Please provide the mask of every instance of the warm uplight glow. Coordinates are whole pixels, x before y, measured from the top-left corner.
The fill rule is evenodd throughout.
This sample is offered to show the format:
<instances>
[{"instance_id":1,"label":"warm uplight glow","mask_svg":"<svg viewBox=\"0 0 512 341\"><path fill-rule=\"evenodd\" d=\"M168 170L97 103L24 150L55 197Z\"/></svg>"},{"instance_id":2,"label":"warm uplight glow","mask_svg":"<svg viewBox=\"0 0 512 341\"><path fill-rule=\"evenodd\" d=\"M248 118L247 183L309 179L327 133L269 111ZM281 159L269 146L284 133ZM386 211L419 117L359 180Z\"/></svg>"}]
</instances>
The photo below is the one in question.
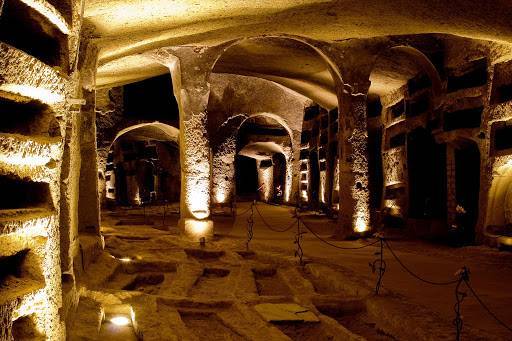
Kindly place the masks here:
<instances>
[{"instance_id":1,"label":"warm uplight glow","mask_svg":"<svg viewBox=\"0 0 512 341\"><path fill-rule=\"evenodd\" d=\"M201 220L207 218L210 214L209 210L210 200L210 182L208 178L204 179L191 178L186 180L187 182L186 201L190 211L194 218Z\"/></svg>"},{"instance_id":2,"label":"warm uplight glow","mask_svg":"<svg viewBox=\"0 0 512 341\"><path fill-rule=\"evenodd\" d=\"M217 203L224 203L226 198L226 197L225 193L221 192L217 192L215 196L215 199Z\"/></svg>"},{"instance_id":3,"label":"warm uplight glow","mask_svg":"<svg viewBox=\"0 0 512 341\"><path fill-rule=\"evenodd\" d=\"M273 166L268 167L264 168L260 168L258 162L258 186L261 187L261 196L264 201L269 201L271 198L273 194Z\"/></svg>"},{"instance_id":4,"label":"warm uplight glow","mask_svg":"<svg viewBox=\"0 0 512 341\"><path fill-rule=\"evenodd\" d=\"M132 260L133 259L126 257L122 257L124 258L120 258L118 259L122 262L128 263L126 262L131 262Z\"/></svg>"},{"instance_id":5,"label":"warm uplight glow","mask_svg":"<svg viewBox=\"0 0 512 341\"><path fill-rule=\"evenodd\" d=\"M195 235L205 235L203 234L207 231L210 224L207 222L199 221L197 221L192 224L192 229Z\"/></svg>"},{"instance_id":6,"label":"warm uplight glow","mask_svg":"<svg viewBox=\"0 0 512 341\"><path fill-rule=\"evenodd\" d=\"M47 164L52 158L59 154L61 144L56 142L57 143L38 142L30 140L18 135L6 135L8 134L0 136L0 144L3 146L9 146L9 149L4 149L2 153L0 153L0 162L13 165L26 166L42 166Z\"/></svg>"},{"instance_id":7,"label":"warm uplight glow","mask_svg":"<svg viewBox=\"0 0 512 341\"><path fill-rule=\"evenodd\" d=\"M360 233L364 232L368 230L368 227L364 218L365 217L358 217L355 222L355 224L354 231Z\"/></svg>"},{"instance_id":8,"label":"warm uplight glow","mask_svg":"<svg viewBox=\"0 0 512 341\"><path fill-rule=\"evenodd\" d=\"M308 201L308 195L307 190L302 190L301 193L301 197L304 201Z\"/></svg>"},{"instance_id":9,"label":"warm uplight glow","mask_svg":"<svg viewBox=\"0 0 512 341\"><path fill-rule=\"evenodd\" d=\"M18 94L22 96L31 98L39 100L44 103L50 105L65 101L64 100L64 96L50 91L46 89L42 88L34 87L26 85L22 85L9 83L0 85L0 90L13 93Z\"/></svg>"},{"instance_id":10,"label":"warm uplight glow","mask_svg":"<svg viewBox=\"0 0 512 341\"><path fill-rule=\"evenodd\" d=\"M194 241L198 241L203 237L207 239L211 238L213 234L213 222L210 220L203 220L187 219L182 220L184 221L180 221L180 224L183 224L184 235Z\"/></svg>"},{"instance_id":11,"label":"warm uplight glow","mask_svg":"<svg viewBox=\"0 0 512 341\"><path fill-rule=\"evenodd\" d=\"M128 317L124 316L115 316L110 319L110 322L118 326L126 326L130 324L131 322L131 321Z\"/></svg>"}]
</instances>

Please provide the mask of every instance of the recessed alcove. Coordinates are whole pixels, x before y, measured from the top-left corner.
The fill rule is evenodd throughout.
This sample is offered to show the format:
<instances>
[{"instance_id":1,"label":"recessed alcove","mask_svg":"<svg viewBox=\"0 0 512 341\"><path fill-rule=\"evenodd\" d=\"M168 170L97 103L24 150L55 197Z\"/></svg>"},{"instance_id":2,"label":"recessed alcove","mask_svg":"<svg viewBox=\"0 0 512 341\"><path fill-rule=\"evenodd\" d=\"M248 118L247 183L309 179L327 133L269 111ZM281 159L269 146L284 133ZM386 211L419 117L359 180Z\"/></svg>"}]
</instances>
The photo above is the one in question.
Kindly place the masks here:
<instances>
[{"instance_id":1,"label":"recessed alcove","mask_svg":"<svg viewBox=\"0 0 512 341\"><path fill-rule=\"evenodd\" d=\"M482 86L486 84L488 76L487 65L487 58L481 58L472 61L465 65L461 68L448 70L447 92L452 92L457 91L462 89L471 88Z\"/></svg>"},{"instance_id":2,"label":"recessed alcove","mask_svg":"<svg viewBox=\"0 0 512 341\"><path fill-rule=\"evenodd\" d=\"M473 108L464 109L446 113L444 115L444 131L450 131L458 129L471 128L476 128L480 127L481 122L482 118L483 107L479 107Z\"/></svg>"},{"instance_id":3,"label":"recessed alcove","mask_svg":"<svg viewBox=\"0 0 512 341\"><path fill-rule=\"evenodd\" d=\"M49 184L41 182L34 182L10 177L2 175L0 175L0 187L4 194L0 198L0 210L12 209L38 208L51 206L51 198Z\"/></svg>"},{"instance_id":4,"label":"recessed alcove","mask_svg":"<svg viewBox=\"0 0 512 341\"><path fill-rule=\"evenodd\" d=\"M14 277L18 278L22 277L22 266L26 258L27 254L30 251L26 249L18 252L12 255L8 256L0 256L0 286L4 286L6 282L10 277Z\"/></svg>"},{"instance_id":5,"label":"recessed alcove","mask_svg":"<svg viewBox=\"0 0 512 341\"><path fill-rule=\"evenodd\" d=\"M3 113L0 128L0 133L6 133L26 135L37 135L53 137L60 136L60 132L59 125L52 110L46 105L36 100L28 100L18 101L0 96L0 111Z\"/></svg>"},{"instance_id":6,"label":"recessed alcove","mask_svg":"<svg viewBox=\"0 0 512 341\"><path fill-rule=\"evenodd\" d=\"M60 67L63 71L67 72L68 63L67 58L68 54L67 41L67 36L63 33L45 17L29 6L18 0L9 0L5 1L0 19L0 40L18 49L23 51L50 66Z\"/></svg>"},{"instance_id":7,"label":"recessed alcove","mask_svg":"<svg viewBox=\"0 0 512 341\"><path fill-rule=\"evenodd\" d=\"M39 332L36 325L34 321L35 317L34 315L27 315L29 316L24 316L17 319L13 322L12 331L12 335L15 340L29 340L42 341L47 338Z\"/></svg>"}]
</instances>

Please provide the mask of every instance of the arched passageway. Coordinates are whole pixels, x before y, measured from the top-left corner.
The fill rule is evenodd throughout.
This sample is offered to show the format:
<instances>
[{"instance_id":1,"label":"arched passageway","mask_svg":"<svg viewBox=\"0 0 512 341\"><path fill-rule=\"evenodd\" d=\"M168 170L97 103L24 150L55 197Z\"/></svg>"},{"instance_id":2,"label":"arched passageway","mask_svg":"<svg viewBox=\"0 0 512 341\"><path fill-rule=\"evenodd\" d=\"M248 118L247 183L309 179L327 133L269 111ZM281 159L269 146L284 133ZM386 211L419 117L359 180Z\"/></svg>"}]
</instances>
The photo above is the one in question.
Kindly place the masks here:
<instances>
[{"instance_id":1,"label":"arched passageway","mask_svg":"<svg viewBox=\"0 0 512 341\"><path fill-rule=\"evenodd\" d=\"M508 161L505 159L498 165L493 173L493 177L491 187L488 196L488 205L486 215L486 225L485 232L488 237L500 239L504 237L508 238L512 237L512 161Z\"/></svg>"},{"instance_id":2,"label":"arched passageway","mask_svg":"<svg viewBox=\"0 0 512 341\"><path fill-rule=\"evenodd\" d=\"M242 188L236 188L237 200L253 200L258 199L266 202L283 203L285 191L289 191L290 183L287 174L290 170L292 143L288 129L273 116L268 115L255 115L245 120L238 130L236 163L237 167L235 171L237 182ZM256 174L256 186L254 186L254 178Z\"/></svg>"},{"instance_id":3,"label":"arched passageway","mask_svg":"<svg viewBox=\"0 0 512 341\"><path fill-rule=\"evenodd\" d=\"M329 209L332 205L339 206L339 199L334 205L332 202L333 192L338 200L337 190L333 187L340 182L334 180L338 150L337 138L338 126L338 98L336 88L342 82L328 58L311 45L294 37L255 37L238 41L228 47L215 63L212 76L218 74L234 74L264 79L281 85L314 101L294 114L285 108L283 112L276 112L281 118L296 125L290 128L291 154L285 153L283 155L287 162L284 188L282 185L282 200L276 200L285 203L295 202L298 192L310 192L313 188L308 184L316 185L315 194L300 197L303 204L313 207L321 207ZM227 117L225 122L229 122L229 115L246 112L255 108L246 108L244 103L232 101L238 96L237 91L246 91L233 82L233 86L224 91L223 98L234 104L225 108ZM264 102L254 103L256 107L272 106L283 99L275 92L262 94L265 98ZM316 167L317 172L311 173L308 168L309 158L303 158L302 153L317 150ZM304 117L304 108L321 107L319 115ZM225 199L226 195L216 195L218 188L214 170L213 200L215 204L216 197ZM307 130L311 139L303 140L304 130ZM277 179L283 176L282 170L279 175L274 172L273 178ZM278 162L274 160L273 165L279 170ZM317 124L317 129L311 132L313 124ZM309 120L305 125L301 124L304 119ZM305 174L302 167L306 167ZM310 205L309 198L313 198ZM214 153L214 165L216 158Z\"/></svg>"},{"instance_id":4,"label":"arched passageway","mask_svg":"<svg viewBox=\"0 0 512 341\"><path fill-rule=\"evenodd\" d=\"M370 77L371 85L368 91L367 104L368 115L369 171L371 194L371 205L374 212L381 212L373 215L373 221L387 228L402 228L419 235L430 234L437 229L446 231L447 217L447 151L445 142L436 137L438 117L439 102L442 97L442 84L438 71L427 55L413 47L400 45L386 49L377 56Z\"/></svg>"},{"instance_id":5,"label":"arched passageway","mask_svg":"<svg viewBox=\"0 0 512 341\"><path fill-rule=\"evenodd\" d=\"M157 122L137 125L127 128L118 133L110 148L107 162L105 175L107 204L128 205L139 205L160 202L179 202L181 181L178 142L179 132L176 128Z\"/></svg>"}]
</instances>

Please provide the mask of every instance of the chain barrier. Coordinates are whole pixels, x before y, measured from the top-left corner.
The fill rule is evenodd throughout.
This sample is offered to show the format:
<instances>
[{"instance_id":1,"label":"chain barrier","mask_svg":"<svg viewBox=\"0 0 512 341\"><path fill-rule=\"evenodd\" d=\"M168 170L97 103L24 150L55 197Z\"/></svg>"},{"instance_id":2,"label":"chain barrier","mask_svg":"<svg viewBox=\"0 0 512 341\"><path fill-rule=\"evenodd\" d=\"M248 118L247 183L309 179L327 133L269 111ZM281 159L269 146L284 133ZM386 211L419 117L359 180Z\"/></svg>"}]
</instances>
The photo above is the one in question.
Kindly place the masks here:
<instances>
[{"instance_id":1,"label":"chain barrier","mask_svg":"<svg viewBox=\"0 0 512 341\"><path fill-rule=\"evenodd\" d=\"M250 211L254 210L253 209L253 207L251 207L255 204L253 202L250 207L240 213L235 213L234 216L237 217L244 215Z\"/></svg>"},{"instance_id":2,"label":"chain barrier","mask_svg":"<svg viewBox=\"0 0 512 341\"><path fill-rule=\"evenodd\" d=\"M294 211L294 216L293 216L296 220L297 226L297 230L296 230L294 243L296 246L295 257L299 257L299 265L304 267L304 263L303 259L304 253L302 247L302 235L306 233L301 231L300 219L299 215L298 200Z\"/></svg>"},{"instance_id":3,"label":"chain barrier","mask_svg":"<svg viewBox=\"0 0 512 341\"><path fill-rule=\"evenodd\" d=\"M289 231L295 224L295 220L293 221L292 222L289 226L282 230L273 228L270 224L268 224L259 210L257 205L255 203L254 207L256 208L256 213L257 211L258 215L265 226L272 231L281 233Z\"/></svg>"},{"instance_id":4,"label":"chain barrier","mask_svg":"<svg viewBox=\"0 0 512 341\"><path fill-rule=\"evenodd\" d=\"M386 270L386 263L384 259L384 239L382 235L378 234L375 237L379 238L380 246L380 250L374 253L374 255L379 257L369 264L373 274L377 273L377 280L375 288L375 295L379 295L380 287L381 289L383 277Z\"/></svg>"},{"instance_id":5,"label":"chain barrier","mask_svg":"<svg viewBox=\"0 0 512 341\"><path fill-rule=\"evenodd\" d=\"M453 323L456 329L456 341L460 341L461 335L462 335L463 321L461 313L461 306L462 302L467 295L466 292L462 291L460 287L463 282L469 281L469 269L465 266L458 271L454 274L458 277L456 286L455 287L455 298L456 302L454 306L455 316Z\"/></svg>"},{"instance_id":6,"label":"chain barrier","mask_svg":"<svg viewBox=\"0 0 512 341\"><path fill-rule=\"evenodd\" d=\"M299 258L299 265L304 266L304 252L302 246L303 240L303 236L308 231L319 240L325 244L338 249L345 250L354 250L361 249L372 246L379 243L379 250L373 254L378 257L369 265L373 273L377 275L375 290L375 294L378 295L382 286L383 278L386 271L387 264L384 258L384 251L385 247L389 250L392 256L403 269L408 274L420 281L431 285L440 286L446 286L455 284L455 303L454 308L455 316L453 323L456 329L456 340L460 341L462 335L463 323L461 308L463 300L468 296L466 292L460 289L463 282L467 287L472 295L482 307L496 322L512 333L512 328L497 317L481 299L471 286L469 280L469 269L465 266L456 272L457 279L448 281L433 281L422 277L414 272L401 261L392 248L389 242L380 234L375 235L376 241L361 246L353 247L344 247L336 245L326 240L320 236L306 224L304 220L299 214L297 205L293 216L294 220L287 228L281 230L273 228L265 219L258 208L256 202L253 202L250 208L239 214L239 216L251 211L251 213L247 220L247 239L246 246L248 251L249 244L253 237L254 217L254 208L264 225L269 229L275 232L284 232L288 231L296 225L297 228L295 233L294 242L296 247L295 256ZM301 231L301 223L305 227L307 231Z\"/></svg>"},{"instance_id":7,"label":"chain barrier","mask_svg":"<svg viewBox=\"0 0 512 341\"><path fill-rule=\"evenodd\" d=\"M166 227L165 226L166 215L167 203L168 203L166 199L164 202L163 209L163 213L162 226Z\"/></svg>"},{"instance_id":8,"label":"chain barrier","mask_svg":"<svg viewBox=\"0 0 512 341\"><path fill-rule=\"evenodd\" d=\"M423 282L428 284L441 286L450 285L454 284L458 282L458 279L449 281L439 282L433 281L423 278L416 274L412 271L400 260L391 247L388 241L389 240L384 240L385 245L386 245L390 252L403 269L413 277Z\"/></svg>"},{"instance_id":9,"label":"chain barrier","mask_svg":"<svg viewBox=\"0 0 512 341\"><path fill-rule=\"evenodd\" d=\"M248 216L247 221L247 233L246 250L249 251L249 245L253 237L254 216L254 209L255 203L254 201L251 205L250 210L251 208L251 214Z\"/></svg>"},{"instance_id":10,"label":"chain barrier","mask_svg":"<svg viewBox=\"0 0 512 341\"><path fill-rule=\"evenodd\" d=\"M482 301L480 297L475 291L472 287L469 282L469 277L466 279L465 277L464 281L467 287L472 295L482 307L496 322L509 331L512 332L512 327L509 326L504 322L500 319L499 319L495 313L491 311L489 307Z\"/></svg>"},{"instance_id":11,"label":"chain barrier","mask_svg":"<svg viewBox=\"0 0 512 341\"><path fill-rule=\"evenodd\" d=\"M305 226L308 231L312 234L319 240L324 243L335 248L345 250L353 250L362 249L376 244L379 243L379 240L360 246L354 247L342 247L334 244L328 241L321 237L316 233L306 224L302 218L300 218L301 223Z\"/></svg>"}]
</instances>

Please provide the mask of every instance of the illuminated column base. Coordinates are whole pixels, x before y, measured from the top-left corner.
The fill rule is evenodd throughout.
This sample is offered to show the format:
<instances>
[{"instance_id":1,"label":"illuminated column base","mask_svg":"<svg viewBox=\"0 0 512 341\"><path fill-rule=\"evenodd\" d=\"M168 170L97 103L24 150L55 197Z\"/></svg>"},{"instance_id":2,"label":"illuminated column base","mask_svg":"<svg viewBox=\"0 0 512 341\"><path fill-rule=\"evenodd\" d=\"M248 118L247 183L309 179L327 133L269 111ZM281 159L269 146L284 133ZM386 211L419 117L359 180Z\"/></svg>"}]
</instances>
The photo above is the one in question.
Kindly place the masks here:
<instances>
[{"instance_id":1,"label":"illuminated column base","mask_svg":"<svg viewBox=\"0 0 512 341\"><path fill-rule=\"evenodd\" d=\"M191 218L183 218L179 220L179 227L182 233L182 236L187 239L193 241L198 242L204 237L207 241L212 239L213 235L213 221L208 219L202 220L195 219Z\"/></svg>"}]
</instances>

